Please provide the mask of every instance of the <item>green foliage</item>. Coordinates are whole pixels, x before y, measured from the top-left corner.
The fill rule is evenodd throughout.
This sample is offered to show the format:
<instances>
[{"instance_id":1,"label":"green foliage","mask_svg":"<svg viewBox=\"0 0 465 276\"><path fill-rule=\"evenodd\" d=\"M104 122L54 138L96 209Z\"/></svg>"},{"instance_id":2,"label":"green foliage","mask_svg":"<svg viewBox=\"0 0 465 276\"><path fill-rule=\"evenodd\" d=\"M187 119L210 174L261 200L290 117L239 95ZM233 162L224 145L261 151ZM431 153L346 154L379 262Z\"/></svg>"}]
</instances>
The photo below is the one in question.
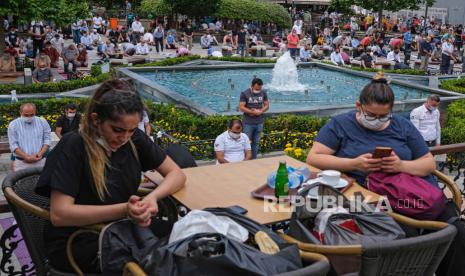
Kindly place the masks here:
<instances>
[{"instance_id":1,"label":"green foliage","mask_svg":"<svg viewBox=\"0 0 465 276\"><path fill-rule=\"evenodd\" d=\"M465 140L465 100L459 100L452 103L448 107L447 120L446 126L442 129L441 134L442 138L441 139L441 144L445 145L448 144L463 143Z\"/></svg>"},{"instance_id":2,"label":"green foliage","mask_svg":"<svg viewBox=\"0 0 465 276\"><path fill-rule=\"evenodd\" d=\"M95 64L91 66L90 73L92 77L96 77L102 74L102 70L100 65Z\"/></svg>"},{"instance_id":3,"label":"green foliage","mask_svg":"<svg viewBox=\"0 0 465 276\"><path fill-rule=\"evenodd\" d=\"M246 0L222 0L216 16L221 18L232 19L241 20L239 19L251 20L255 20L265 22L269 22L274 23L281 27L291 27L291 20L290 16L287 12L282 6L275 4L267 2L262 1Z\"/></svg>"},{"instance_id":4,"label":"green foliage","mask_svg":"<svg viewBox=\"0 0 465 276\"><path fill-rule=\"evenodd\" d=\"M376 11L380 11L385 10L394 12L403 9L418 10L422 4L420 4L418 0L352 0L353 4L360 6L366 9ZM430 7L434 4L435 0L427 0Z\"/></svg>"},{"instance_id":5,"label":"green foliage","mask_svg":"<svg viewBox=\"0 0 465 276\"><path fill-rule=\"evenodd\" d=\"M352 6L354 1L352 0L331 0L330 4L329 9L333 11L336 11L345 15L350 14L352 13L351 6Z\"/></svg>"},{"instance_id":6,"label":"green foliage","mask_svg":"<svg viewBox=\"0 0 465 276\"><path fill-rule=\"evenodd\" d=\"M168 58L163 60L149 63L142 64L138 64L133 67L143 67L162 66L170 66L175 65L186 62L202 58L198 55L191 55L189 56L185 56L172 58Z\"/></svg>"},{"instance_id":7,"label":"green foliage","mask_svg":"<svg viewBox=\"0 0 465 276\"><path fill-rule=\"evenodd\" d=\"M39 83L35 83L30 85L16 84L4 84L0 85L0 94L10 94L10 90L16 90L17 94L34 93L40 93L63 92L80 88L97 84L107 80L112 77L110 73L101 74L96 77L87 77L83 79L77 80L73 80L57 82Z\"/></svg>"},{"instance_id":8,"label":"green foliage","mask_svg":"<svg viewBox=\"0 0 465 276\"><path fill-rule=\"evenodd\" d=\"M142 0L140 10L147 13L151 14L156 17L158 16L171 15L173 14L173 11L171 7L163 0Z\"/></svg>"},{"instance_id":9,"label":"green foliage","mask_svg":"<svg viewBox=\"0 0 465 276\"><path fill-rule=\"evenodd\" d=\"M465 94L465 78L463 79L457 79L447 80L441 81L440 87L443 89L451 91Z\"/></svg>"},{"instance_id":10,"label":"green foliage","mask_svg":"<svg viewBox=\"0 0 465 276\"><path fill-rule=\"evenodd\" d=\"M276 60L272 59L261 59L250 57L213 57L212 56L205 58L208 60L217 60L224 61L237 62L256 63L276 63Z\"/></svg>"},{"instance_id":11,"label":"green foliage","mask_svg":"<svg viewBox=\"0 0 465 276\"><path fill-rule=\"evenodd\" d=\"M165 0L166 4L171 7L174 12L179 14L183 14L191 17L204 16L215 14L219 7L220 0Z\"/></svg>"}]
</instances>

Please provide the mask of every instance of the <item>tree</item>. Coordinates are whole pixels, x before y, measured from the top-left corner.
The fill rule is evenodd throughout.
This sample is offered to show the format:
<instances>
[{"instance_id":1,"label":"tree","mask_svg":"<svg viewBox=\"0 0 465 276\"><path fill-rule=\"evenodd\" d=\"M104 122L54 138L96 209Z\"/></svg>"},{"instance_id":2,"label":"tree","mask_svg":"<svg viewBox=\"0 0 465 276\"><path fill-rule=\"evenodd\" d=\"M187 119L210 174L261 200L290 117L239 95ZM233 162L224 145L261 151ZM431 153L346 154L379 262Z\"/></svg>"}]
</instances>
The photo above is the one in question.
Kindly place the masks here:
<instances>
[{"instance_id":1,"label":"tree","mask_svg":"<svg viewBox=\"0 0 465 276\"><path fill-rule=\"evenodd\" d=\"M173 12L180 14L186 15L191 17L204 16L215 14L218 9L220 4L220 0L165 0L166 4L172 8Z\"/></svg>"},{"instance_id":2,"label":"tree","mask_svg":"<svg viewBox=\"0 0 465 276\"><path fill-rule=\"evenodd\" d=\"M426 2L430 8L435 2L435 0L353 0L353 5L357 5L369 10L372 10L378 13L378 19L379 17L378 26L380 29L382 25L382 18L383 10L394 12L404 9L418 10L421 4Z\"/></svg>"},{"instance_id":3,"label":"tree","mask_svg":"<svg viewBox=\"0 0 465 276\"><path fill-rule=\"evenodd\" d=\"M353 0L331 0L329 7L329 8L331 11L335 11L339 13L346 14L351 14L353 13L351 8L354 2Z\"/></svg>"},{"instance_id":4,"label":"tree","mask_svg":"<svg viewBox=\"0 0 465 276\"><path fill-rule=\"evenodd\" d=\"M142 0L140 9L145 12L151 14L156 17L160 16L164 16L173 14L173 12L172 7L167 4L164 0Z\"/></svg>"},{"instance_id":5,"label":"tree","mask_svg":"<svg viewBox=\"0 0 465 276\"><path fill-rule=\"evenodd\" d=\"M84 18L88 17L88 6L86 0L0 0L0 17L11 15L16 16L19 24L28 24L33 20L37 19L54 22L58 26L64 26L71 23L79 18ZM0 52L4 51L4 42L5 35L3 31L3 27L0 27L0 34Z\"/></svg>"}]
</instances>

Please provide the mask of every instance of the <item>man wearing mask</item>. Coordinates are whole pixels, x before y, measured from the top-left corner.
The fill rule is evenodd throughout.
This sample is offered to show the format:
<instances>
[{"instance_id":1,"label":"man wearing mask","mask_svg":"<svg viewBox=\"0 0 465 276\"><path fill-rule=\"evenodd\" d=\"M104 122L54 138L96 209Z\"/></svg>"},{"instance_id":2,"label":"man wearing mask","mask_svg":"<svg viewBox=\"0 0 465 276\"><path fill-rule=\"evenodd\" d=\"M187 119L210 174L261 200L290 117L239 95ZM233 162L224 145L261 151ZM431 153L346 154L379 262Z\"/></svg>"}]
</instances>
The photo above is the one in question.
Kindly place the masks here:
<instances>
[{"instance_id":1,"label":"man wearing mask","mask_svg":"<svg viewBox=\"0 0 465 276\"><path fill-rule=\"evenodd\" d=\"M44 83L49 82L53 80L53 74L50 69L47 65L49 65L42 59L41 58L38 62L38 68L35 69L32 74L32 78L35 83Z\"/></svg>"},{"instance_id":2,"label":"man wearing mask","mask_svg":"<svg viewBox=\"0 0 465 276\"><path fill-rule=\"evenodd\" d=\"M342 66L344 65L344 61L340 52L340 49L338 48L336 48L334 52L332 52L330 56L331 60L331 62L337 66Z\"/></svg>"},{"instance_id":3,"label":"man wearing mask","mask_svg":"<svg viewBox=\"0 0 465 276\"><path fill-rule=\"evenodd\" d=\"M252 159L256 159L258 153L259 147L260 137L263 130L264 120L264 114L269 108L269 103L268 99L267 94L263 89L262 91L263 81L258 78L254 78L252 81L251 87L242 92L240 96L240 104L239 109L244 113L243 118L243 122L244 126L243 129L244 133L248 136L251 142L252 155Z\"/></svg>"},{"instance_id":4,"label":"man wearing mask","mask_svg":"<svg viewBox=\"0 0 465 276\"><path fill-rule=\"evenodd\" d=\"M49 125L46 120L40 117L36 117L36 106L31 103L23 103L20 108L20 113L21 117L14 120L8 125L8 139L11 151L14 157L13 170L16 171L31 167L44 167L46 154L51 144L51 130Z\"/></svg>"},{"instance_id":5,"label":"man wearing mask","mask_svg":"<svg viewBox=\"0 0 465 276\"><path fill-rule=\"evenodd\" d=\"M60 55L64 47L64 41L60 34L56 33L54 36L54 37L50 42L54 49L55 48L58 52Z\"/></svg>"},{"instance_id":6,"label":"man wearing mask","mask_svg":"<svg viewBox=\"0 0 465 276\"><path fill-rule=\"evenodd\" d=\"M63 60L64 64L64 71L65 73L69 73L69 65L71 62L72 66L72 72L75 73L77 68L77 61L76 63L77 58L79 55L79 53L75 45L73 43L63 50L62 55Z\"/></svg>"},{"instance_id":7,"label":"man wearing mask","mask_svg":"<svg viewBox=\"0 0 465 276\"><path fill-rule=\"evenodd\" d=\"M387 60L393 62L394 62L394 69L409 69L410 67L404 63L401 62L401 60L399 52L400 52L399 48L395 48L395 49L389 52L387 56Z\"/></svg>"},{"instance_id":8,"label":"man wearing mask","mask_svg":"<svg viewBox=\"0 0 465 276\"><path fill-rule=\"evenodd\" d=\"M7 37L8 41L10 45L13 45L13 47L19 47L19 42L18 33L16 32L16 28L13 26L10 27L10 32L8 32Z\"/></svg>"},{"instance_id":9,"label":"man wearing mask","mask_svg":"<svg viewBox=\"0 0 465 276\"><path fill-rule=\"evenodd\" d=\"M422 106L416 108L412 111L410 115L410 119L413 124L418 130L423 137L428 147L439 146L440 144L441 129L440 122L440 113L438 109L440 102L440 96L433 94L428 96L425 102Z\"/></svg>"},{"instance_id":10,"label":"man wearing mask","mask_svg":"<svg viewBox=\"0 0 465 276\"><path fill-rule=\"evenodd\" d=\"M79 129L80 119L81 121L81 115L77 112L77 108L76 104L72 103L70 103L65 106L65 113L57 120L55 132L57 136L61 139L62 136L69 132L76 131Z\"/></svg>"},{"instance_id":11,"label":"man wearing mask","mask_svg":"<svg viewBox=\"0 0 465 276\"><path fill-rule=\"evenodd\" d=\"M189 52L190 51L192 50L192 46L193 36L194 35L192 27L190 22L184 30L184 35L186 39L186 44L188 48Z\"/></svg>"},{"instance_id":12,"label":"man wearing mask","mask_svg":"<svg viewBox=\"0 0 465 276\"><path fill-rule=\"evenodd\" d=\"M242 132L243 127L242 125L242 121L237 119L232 119L228 125L228 129L217 137L214 144L214 148L217 161L217 164L229 163L233 163L251 159L252 155L250 141L247 135Z\"/></svg>"},{"instance_id":13,"label":"man wearing mask","mask_svg":"<svg viewBox=\"0 0 465 276\"><path fill-rule=\"evenodd\" d=\"M43 50L44 54L48 56L50 59L50 66L53 68L58 68L59 63L59 59L60 55L56 48L52 47L52 43L50 42L46 42L45 45L45 49Z\"/></svg>"}]
</instances>

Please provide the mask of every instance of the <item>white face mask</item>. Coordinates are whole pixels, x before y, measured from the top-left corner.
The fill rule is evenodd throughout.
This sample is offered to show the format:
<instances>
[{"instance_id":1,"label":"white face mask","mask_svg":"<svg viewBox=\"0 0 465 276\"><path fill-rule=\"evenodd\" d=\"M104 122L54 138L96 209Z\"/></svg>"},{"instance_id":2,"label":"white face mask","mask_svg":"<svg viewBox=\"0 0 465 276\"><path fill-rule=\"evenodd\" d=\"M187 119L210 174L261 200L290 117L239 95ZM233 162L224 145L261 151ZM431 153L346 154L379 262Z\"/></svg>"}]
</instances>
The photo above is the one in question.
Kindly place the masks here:
<instances>
[{"instance_id":1,"label":"white face mask","mask_svg":"<svg viewBox=\"0 0 465 276\"><path fill-rule=\"evenodd\" d=\"M76 116L76 112L68 112L67 115L68 118L74 118Z\"/></svg>"},{"instance_id":2,"label":"white face mask","mask_svg":"<svg viewBox=\"0 0 465 276\"><path fill-rule=\"evenodd\" d=\"M34 118L35 117L27 117L21 116L21 118L24 122L29 124L33 122Z\"/></svg>"},{"instance_id":3,"label":"white face mask","mask_svg":"<svg viewBox=\"0 0 465 276\"><path fill-rule=\"evenodd\" d=\"M261 92L261 90L258 90L252 89L252 92L255 94L257 94Z\"/></svg>"},{"instance_id":4,"label":"white face mask","mask_svg":"<svg viewBox=\"0 0 465 276\"><path fill-rule=\"evenodd\" d=\"M241 133L236 133L229 131L228 132L229 136L233 139L236 140L240 138L241 137Z\"/></svg>"},{"instance_id":5,"label":"white face mask","mask_svg":"<svg viewBox=\"0 0 465 276\"><path fill-rule=\"evenodd\" d=\"M104 138L100 137L95 141L99 144L106 150L108 151L115 152L118 150L116 149L112 149Z\"/></svg>"},{"instance_id":6,"label":"white face mask","mask_svg":"<svg viewBox=\"0 0 465 276\"><path fill-rule=\"evenodd\" d=\"M383 129L387 122L380 121L378 118L372 121L367 120L364 112L360 112L361 114L359 119L359 123L364 127L371 130L375 131L379 131Z\"/></svg>"}]
</instances>

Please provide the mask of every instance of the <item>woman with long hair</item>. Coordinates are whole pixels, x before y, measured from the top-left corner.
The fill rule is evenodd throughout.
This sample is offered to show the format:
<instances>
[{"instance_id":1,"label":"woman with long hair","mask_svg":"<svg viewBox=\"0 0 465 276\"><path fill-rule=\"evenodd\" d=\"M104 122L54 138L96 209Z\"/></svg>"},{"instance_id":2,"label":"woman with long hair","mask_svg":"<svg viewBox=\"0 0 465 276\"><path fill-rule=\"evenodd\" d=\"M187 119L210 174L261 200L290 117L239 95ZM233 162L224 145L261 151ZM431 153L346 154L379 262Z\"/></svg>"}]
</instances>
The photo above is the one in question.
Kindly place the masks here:
<instances>
[{"instance_id":1,"label":"woman with long hair","mask_svg":"<svg viewBox=\"0 0 465 276\"><path fill-rule=\"evenodd\" d=\"M157 201L175 192L183 187L186 178L180 168L155 144L138 127L144 108L141 98L126 82L119 80L104 82L97 90L87 106L80 131L65 134L50 155L38 182L37 193L50 196L50 213L51 223L44 228L44 238L47 256L51 265L57 269L68 271L72 270L66 256L66 242L69 236L83 226L117 220L128 217L141 227L157 228L150 219L158 212ZM98 249L98 236L91 234L78 236L73 245L73 255L81 269L88 273L99 272ZM136 196L141 177L141 172L156 169L164 178L163 182L153 191L144 198Z\"/></svg>"}]
</instances>

